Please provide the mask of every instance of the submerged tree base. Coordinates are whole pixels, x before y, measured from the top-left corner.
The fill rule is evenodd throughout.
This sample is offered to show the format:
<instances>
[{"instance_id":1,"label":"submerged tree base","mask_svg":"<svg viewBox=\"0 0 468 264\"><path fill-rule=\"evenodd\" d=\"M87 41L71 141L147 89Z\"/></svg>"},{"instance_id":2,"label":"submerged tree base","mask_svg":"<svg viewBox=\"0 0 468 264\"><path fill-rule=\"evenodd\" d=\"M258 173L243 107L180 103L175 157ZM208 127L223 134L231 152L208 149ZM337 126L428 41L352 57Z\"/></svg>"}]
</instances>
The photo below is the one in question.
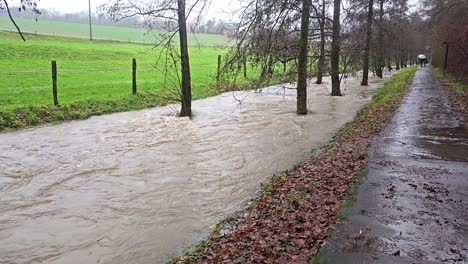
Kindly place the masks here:
<instances>
[{"instance_id":1,"label":"submerged tree base","mask_svg":"<svg viewBox=\"0 0 468 264\"><path fill-rule=\"evenodd\" d=\"M284 173L274 176L269 183L265 183L259 196L246 210L217 225L210 238L199 245L192 251L180 258L172 260L172 263L247 263L252 262L309 263L312 257L319 252L334 225L339 222L337 215L343 200L348 197L348 190L366 164L367 152L374 137L383 129L398 107L416 71L416 67L411 67L394 76L381 87L370 103L360 110L354 120L340 129L331 143L321 148L318 155Z\"/></svg>"}]
</instances>

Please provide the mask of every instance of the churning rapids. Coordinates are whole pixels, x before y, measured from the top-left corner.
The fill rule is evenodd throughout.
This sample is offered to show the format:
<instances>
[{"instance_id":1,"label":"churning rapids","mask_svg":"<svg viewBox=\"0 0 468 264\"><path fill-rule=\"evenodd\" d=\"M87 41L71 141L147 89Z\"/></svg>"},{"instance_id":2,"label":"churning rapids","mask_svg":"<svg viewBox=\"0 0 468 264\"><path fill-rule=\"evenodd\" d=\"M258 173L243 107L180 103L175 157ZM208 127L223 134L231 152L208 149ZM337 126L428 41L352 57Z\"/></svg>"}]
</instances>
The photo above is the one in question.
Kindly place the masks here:
<instances>
[{"instance_id":1,"label":"churning rapids","mask_svg":"<svg viewBox=\"0 0 468 264\"><path fill-rule=\"evenodd\" d=\"M373 78L369 87L359 87L357 80L349 80L343 86L344 97L332 98L328 93L329 85L310 84L309 93L310 115L298 117L295 113L295 90L272 87L257 93L237 92L235 98L244 99L241 105L234 99L233 92L194 102L194 120L174 117L174 106L95 117L87 120L0 134L0 263L144 263L161 263L182 252L208 235L213 224L243 207L259 188L261 182L276 173L307 157L307 152L329 138L334 130L352 119L357 110L368 101L381 81Z\"/></svg>"}]
</instances>

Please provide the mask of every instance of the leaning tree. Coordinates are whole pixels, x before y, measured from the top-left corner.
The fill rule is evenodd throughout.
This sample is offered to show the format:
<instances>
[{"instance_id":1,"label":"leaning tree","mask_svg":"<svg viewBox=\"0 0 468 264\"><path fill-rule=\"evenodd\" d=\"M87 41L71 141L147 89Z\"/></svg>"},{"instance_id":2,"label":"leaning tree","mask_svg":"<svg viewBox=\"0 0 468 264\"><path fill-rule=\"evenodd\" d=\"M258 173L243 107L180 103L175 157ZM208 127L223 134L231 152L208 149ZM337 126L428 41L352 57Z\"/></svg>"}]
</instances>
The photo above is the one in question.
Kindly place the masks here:
<instances>
[{"instance_id":1,"label":"leaning tree","mask_svg":"<svg viewBox=\"0 0 468 264\"><path fill-rule=\"evenodd\" d=\"M20 28L17 24L13 17L11 12L11 8L7 0L3 0L1 1L0 2L0 11L6 11L8 15L10 20L17 30L19 34L23 41L27 41L26 40ZM18 7L20 12L23 11L30 10L36 14L40 14L40 12L37 7L37 0L19 0L19 7Z\"/></svg>"}]
</instances>

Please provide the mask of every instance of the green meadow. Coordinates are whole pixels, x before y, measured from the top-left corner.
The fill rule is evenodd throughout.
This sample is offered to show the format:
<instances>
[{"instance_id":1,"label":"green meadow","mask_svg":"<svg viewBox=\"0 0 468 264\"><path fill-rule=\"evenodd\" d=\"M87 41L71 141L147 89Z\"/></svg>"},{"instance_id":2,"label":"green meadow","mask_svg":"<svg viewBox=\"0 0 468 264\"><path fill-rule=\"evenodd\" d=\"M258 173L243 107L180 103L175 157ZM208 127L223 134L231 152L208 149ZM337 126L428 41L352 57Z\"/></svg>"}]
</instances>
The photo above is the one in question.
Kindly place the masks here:
<instances>
[{"instance_id":1,"label":"green meadow","mask_svg":"<svg viewBox=\"0 0 468 264\"><path fill-rule=\"evenodd\" d=\"M78 38L89 39L89 26L85 24L43 20L39 18L37 21L31 19L17 18L15 20L22 30L22 31L27 33L54 36L71 37ZM151 44L155 42L155 34L140 28L130 28L109 26L93 25L93 37L97 39L118 41L125 42ZM230 41L223 35L199 34L189 34L188 39L189 45L193 46L197 45L206 46L222 46ZM15 28L6 16L0 16L0 30L7 31L15 32Z\"/></svg>"},{"instance_id":2,"label":"green meadow","mask_svg":"<svg viewBox=\"0 0 468 264\"><path fill-rule=\"evenodd\" d=\"M74 119L82 119L94 115L122 111L141 109L174 102L163 95L175 91L174 86L166 85L162 64L155 65L161 50L150 45L103 41L92 41L76 38L26 35L27 42L21 41L17 33L0 31L0 130ZM217 56L226 53L225 49L212 46L190 46L193 99L199 99L220 93L212 87L217 70ZM58 69L58 96L60 107L53 107L51 69L51 60L56 60ZM132 58L137 60L137 72L138 96L132 96Z\"/></svg>"},{"instance_id":3,"label":"green meadow","mask_svg":"<svg viewBox=\"0 0 468 264\"><path fill-rule=\"evenodd\" d=\"M25 33L37 30L38 34L25 34L27 41L23 42L17 33L8 29L9 23L4 17L0 17L0 130L13 129L49 123L58 123L66 120L83 119L96 115L124 111L137 110L177 102L177 80L164 72L164 63L157 63L163 49L147 44L124 41L129 38L145 38L143 30L114 27L95 26L94 30L98 38L108 39L90 41L85 38L87 33L86 25L60 22L41 21L37 24L32 20L17 20ZM216 86L216 79L218 56L227 54L226 41L223 35L191 35L189 43L192 85L192 96L194 100L215 95L226 89L248 89L259 73L259 69L248 66L248 79L239 76L236 87L226 87L225 80ZM53 106L51 60L57 61L58 75L58 96L59 106ZM132 95L132 58L137 60L137 77L138 95ZM271 83L283 81L279 75L278 80L272 79ZM56 36L44 35L53 32ZM178 57L174 57L178 66ZM176 69L172 73L180 71Z\"/></svg>"},{"instance_id":4,"label":"green meadow","mask_svg":"<svg viewBox=\"0 0 468 264\"><path fill-rule=\"evenodd\" d=\"M137 74L138 91L142 93L160 93L164 83L165 76L160 65L154 65L161 50L145 45L97 41L90 41L78 39L27 35L27 42L19 41L17 34L0 32L0 109L52 104L51 73L51 60L56 60L58 67L58 95L60 104L68 104L75 101L94 100L114 100L131 95L132 58L136 58L138 67ZM221 48L195 46L190 48L194 99L212 95L216 93L209 85L214 82L217 69L217 55L225 53Z\"/></svg>"}]
</instances>

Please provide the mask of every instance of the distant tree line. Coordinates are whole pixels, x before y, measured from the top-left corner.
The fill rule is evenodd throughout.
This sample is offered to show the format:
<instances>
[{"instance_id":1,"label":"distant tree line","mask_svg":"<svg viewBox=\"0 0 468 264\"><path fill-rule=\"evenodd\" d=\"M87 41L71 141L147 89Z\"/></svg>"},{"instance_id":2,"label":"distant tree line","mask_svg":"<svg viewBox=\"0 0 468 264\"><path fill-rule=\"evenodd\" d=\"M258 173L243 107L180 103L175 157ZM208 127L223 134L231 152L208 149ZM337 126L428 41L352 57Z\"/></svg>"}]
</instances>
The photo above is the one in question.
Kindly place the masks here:
<instances>
[{"instance_id":1,"label":"distant tree line","mask_svg":"<svg viewBox=\"0 0 468 264\"><path fill-rule=\"evenodd\" d=\"M447 70L461 81L468 83L468 0L448 0L444 1L430 0L425 0L424 2L426 9L426 13L429 18L427 23L431 29L431 45L433 54L432 63L436 66L442 68L445 66L445 57L447 54Z\"/></svg>"},{"instance_id":2,"label":"distant tree line","mask_svg":"<svg viewBox=\"0 0 468 264\"><path fill-rule=\"evenodd\" d=\"M217 34L219 35L228 34L228 31L235 30L236 28L236 24L230 23L227 22L221 19L219 19L213 18L206 21L202 18L198 19L195 19L188 24L191 26L191 30L193 33L210 34Z\"/></svg>"},{"instance_id":3,"label":"distant tree line","mask_svg":"<svg viewBox=\"0 0 468 264\"><path fill-rule=\"evenodd\" d=\"M87 11L85 11L74 13L61 13L51 9L37 9L38 12L26 12L17 6L13 6L9 8L11 13L14 18L24 18L28 19L54 21L67 22L85 24L89 24L89 15ZM151 21L146 21L139 17L130 17L117 21L112 20L107 16L92 13L92 20L93 24L98 25L137 28L147 28L150 23L152 29L165 29L169 20L163 18L151 19ZM205 20L201 18L191 21L187 21L187 26L191 33L213 34L222 35L224 34L229 35L229 29L233 28L232 24L228 23L221 19L216 19L214 18ZM0 13L0 16L8 16L8 13Z\"/></svg>"},{"instance_id":4,"label":"distant tree line","mask_svg":"<svg viewBox=\"0 0 468 264\"><path fill-rule=\"evenodd\" d=\"M10 8L11 15L15 18L23 18L27 19L55 21L77 23L87 24L89 21L88 12L85 11L76 13L60 13L51 9L38 9L38 13L32 12L25 12L19 8L15 6ZM97 14L92 14L92 18L93 24L100 25L104 25L124 27L139 28L143 28L144 26L139 19L135 18L129 18L122 21L116 22L106 17L95 15ZM7 13L0 13L0 16L7 16Z\"/></svg>"}]
</instances>

